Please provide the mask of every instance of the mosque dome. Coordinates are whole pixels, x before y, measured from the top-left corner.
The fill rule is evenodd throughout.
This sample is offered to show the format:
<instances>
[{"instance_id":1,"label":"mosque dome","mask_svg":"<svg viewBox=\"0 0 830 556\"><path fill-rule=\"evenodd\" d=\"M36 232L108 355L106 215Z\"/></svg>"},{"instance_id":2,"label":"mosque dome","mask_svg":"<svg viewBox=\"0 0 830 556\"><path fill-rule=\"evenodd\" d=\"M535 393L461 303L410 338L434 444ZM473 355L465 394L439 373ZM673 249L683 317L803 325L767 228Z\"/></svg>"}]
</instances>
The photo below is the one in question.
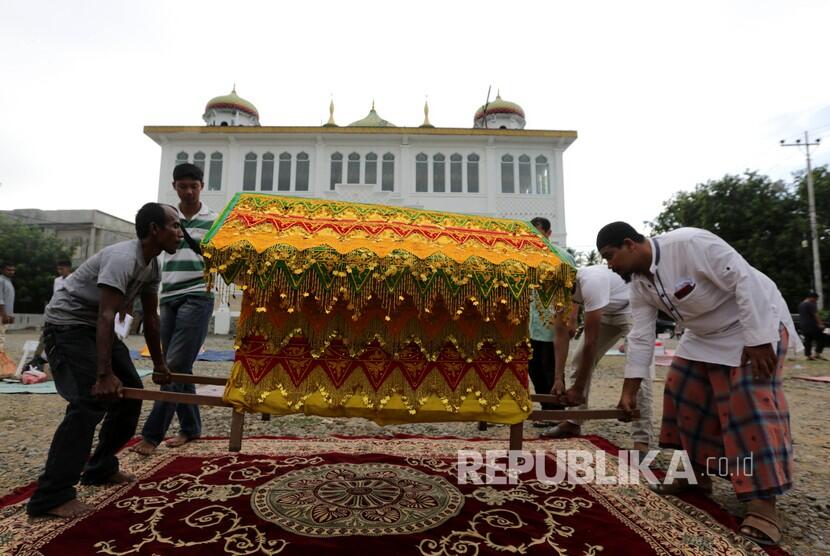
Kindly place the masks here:
<instances>
[{"instance_id":1,"label":"mosque dome","mask_svg":"<svg viewBox=\"0 0 830 556\"><path fill-rule=\"evenodd\" d=\"M479 107L475 114L474 121L474 127L481 128L523 129L525 125L525 114L523 109L516 103L504 100L500 97L500 93L497 93L496 99L486 105Z\"/></svg>"},{"instance_id":2,"label":"mosque dome","mask_svg":"<svg viewBox=\"0 0 830 556\"><path fill-rule=\"evenodd\" d=\"M513 114L525 119L525 114L521 106L513 102L503 100L499 94L494 101L486 105L486 115L501 114ZM477 120L485 116L485 107L483 104L477 111L474 119Z\"/></svg>"},{"instance_id":3,"label":"mosque dome","mask_svg":"<svg viewBox=\"0 0 830 556\"><path fill-rule=\"evenodd\" d=\"M371 109L368 115L362 119L349 124L349 127L398 127L380 117L376 112L374 103L373 101Z\"/></svg>"},{"instance_id":4,"label":"mosque dome","mask_svg":"<svg viewBox=\"0 0 830 556\"><path fill-rule=\"evenodd\" d=\"M238 110L258 119L259 115L257 109L252 103L238 95L234 87L230 93L212 98L207 104L205 108L205 112L215 109L219 109Z\"/></svg>"},{"instance_id":5,"label":"mosque dome","mask_svg":"<svg viewBox=\"0 0 830 556\"><path fill-rule=\"evenodd\" d=\"M247 100L240 97L236 92L235 84L232 90L229 94L215 97L210 100L205 107L205 111L202 117L207 126L259 126L259 115L255 106Z\"/></svg>"}]
</instances>

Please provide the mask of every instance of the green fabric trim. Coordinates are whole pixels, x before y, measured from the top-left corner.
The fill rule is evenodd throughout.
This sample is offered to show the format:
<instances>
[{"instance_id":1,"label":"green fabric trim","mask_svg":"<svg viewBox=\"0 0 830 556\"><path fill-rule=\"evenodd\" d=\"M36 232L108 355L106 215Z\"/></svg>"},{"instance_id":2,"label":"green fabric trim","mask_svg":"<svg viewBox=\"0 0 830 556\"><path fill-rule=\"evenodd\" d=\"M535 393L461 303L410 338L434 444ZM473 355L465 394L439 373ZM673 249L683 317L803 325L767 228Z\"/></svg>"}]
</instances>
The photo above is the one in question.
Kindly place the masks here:
<instances>
[{"instance_id":1,"label":"green fabric trim","mask_svg":"<svg viewBox=\"0 0 830 556\"><path fill-rule=\"evenodd\" d=\"M215 221L208 232L202 240L201 244L204 246L211 240L218 230L224 223L232 210L238 202L242 192L237 192L229 202Z\"/></svg>"}]
</instances>

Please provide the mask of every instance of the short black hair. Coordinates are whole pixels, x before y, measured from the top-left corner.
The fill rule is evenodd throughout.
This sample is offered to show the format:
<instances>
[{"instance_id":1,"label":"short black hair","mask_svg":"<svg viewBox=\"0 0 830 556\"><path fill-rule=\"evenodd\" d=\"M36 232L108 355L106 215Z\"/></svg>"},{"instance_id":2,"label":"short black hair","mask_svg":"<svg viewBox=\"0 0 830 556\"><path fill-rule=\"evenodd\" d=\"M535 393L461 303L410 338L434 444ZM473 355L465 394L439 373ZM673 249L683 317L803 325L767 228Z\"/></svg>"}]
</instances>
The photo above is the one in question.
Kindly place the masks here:
<instances>
[{"instance_id":1,"label":"short black hair","mask_svg":"<svg viewBox=\"0 0 830 556\"><path fill-rule=\"evenodd\" d=\"M817 292L813 291L808 291L805 297L808 298L816 298L816 300L819 296Z\"/></svg>"},{"instance_id":2,"label":"short black hair","mask_svg":"<svg viewBox=\"0 0 830 556\"><path fill-rule=\"evenodd\" d=\"M153 223L162 228L166 222L166 218L165 205L153 201L142 206L137 213L135 219L135 227L137 235L139 239L144 239L150 235L150 225Z\"/></svg>"},{"instance_id":3,"label":"short black hair","mask_svg":"<svg viewBox=\"0 0 830 556\"><path fill-rule=\"evenodd\" d=\"M63 260L59 260L56 262L56 266L61 266L70 267L71 269L72 264L70 260L62 259Z\"/></svg>"},{"instance_id":4,"label":"short black hair","mask_svg":"<svg viewBox=\"0 0 830 556\"><path fill-rule=\"evenodd\" d=\"M14 262L8 261L4 261L0 267L4 269L10 267L14 267L16 266Z\"/></svg>"},{"instance_id":5,"label":"short black hair","mask_svg":"<svg viewBox=\"0 0 830 556\"><path fill-rule=\"evenodd\" d=\"M200 167L190 163L183 163L175 166L173 173L173 180L175 181L189 178L198 181L203 182L204 172Z\"/></svg>"},{"instance_id":6,"label":"short black hair","mask_svg":"<svg viewBox=\"0 0 830 556\"><path fill-rule=\"evenodd\" d=\"M550 220L544 217L536 217L531 220L531 224L535 227L541 227L545 234L551 230L551 224Z\"/></svg>"},{"instance_id":7,"label":"short black hair","mask_svg":"<svg viewBox=\"0 0 830 556\"><path fill-rule=\"evenodd\" d=\"M598 232L596 240L597 251L601 251L605 246L620 247L623 245L625 239L630 239L636 243L641 243L645 241L645 237L634 229L629 223L618 221L606 225Z\"/></svg>"}]
</instances>

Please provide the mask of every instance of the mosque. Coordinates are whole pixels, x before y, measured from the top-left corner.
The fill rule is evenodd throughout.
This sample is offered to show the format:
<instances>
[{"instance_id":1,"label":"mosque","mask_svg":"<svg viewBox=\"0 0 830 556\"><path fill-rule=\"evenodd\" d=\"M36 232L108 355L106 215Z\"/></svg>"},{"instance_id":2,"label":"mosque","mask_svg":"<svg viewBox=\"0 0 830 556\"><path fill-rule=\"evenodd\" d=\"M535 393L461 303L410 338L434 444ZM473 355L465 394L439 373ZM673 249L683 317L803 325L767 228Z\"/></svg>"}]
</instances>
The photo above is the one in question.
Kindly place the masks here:
<instances>
[{"instance_id":1,"label":"mosque","mask_svg":"<svg viewBox=\"0 0 830 556\"><path fill-rule=\"evenodd\" d=\"M563 183L563 153L577 137L576 131L525 130L525 112L518 104L502 99L500 95L475 111L471 128L451 128L436 126L429 121L429 104L424 105L424 121L418 126L400 127L381 117L373 102L367 116L342 127L335 122L333 100L329 107L329 121L321 126L263 126L256 105L238 95L235 88L228 94L216 97L207 102L203 116L205 126L146 126L144 132L162 147L159 177L159 202L176 202L170 183L174 166L187 161L202 167L205 173L204 202L218 211L238 192L245 191L377 203L528 220L541 215L552 221L552 241L565 246L566 234Z\"/></svg>"}]
</instances>

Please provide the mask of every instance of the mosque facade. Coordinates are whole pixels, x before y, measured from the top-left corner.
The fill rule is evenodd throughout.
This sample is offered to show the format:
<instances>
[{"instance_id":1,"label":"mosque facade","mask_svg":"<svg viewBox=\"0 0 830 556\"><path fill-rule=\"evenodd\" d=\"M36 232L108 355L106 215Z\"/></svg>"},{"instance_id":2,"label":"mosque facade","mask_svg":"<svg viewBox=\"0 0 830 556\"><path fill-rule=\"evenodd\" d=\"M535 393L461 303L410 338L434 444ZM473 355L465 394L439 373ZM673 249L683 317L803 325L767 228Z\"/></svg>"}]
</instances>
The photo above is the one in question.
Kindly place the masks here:
<instances>
[{"instance_id":1,"label":"mosque facade","mask_svg":"<svg viewBox=\"0 0 830 556\"><path fill-rule=\"evenodd\" d=\"M475 111L471 128L452 128L436 126L429 121L429 105L424 106L424 122L414 127L399 127L381 117L374 104L364 118L340 127L335 121L333 102L329 108L329 121L321 126L262 126L257 108L234 91L208 101L203 116L205 126L147 126L144 133L162 147L158 199L169 204L178 201L170 185L174 166L189 161L205 170L204 202L218 211L238 192L257 192L405 206L525 220L541 215L552 221L552 240L563 246L566 238L563 173L563 153L577 137L574 131L536 130L525 129L525 114L520 105L502 99L500 95Z\"/></svg>"}]
</instances>

